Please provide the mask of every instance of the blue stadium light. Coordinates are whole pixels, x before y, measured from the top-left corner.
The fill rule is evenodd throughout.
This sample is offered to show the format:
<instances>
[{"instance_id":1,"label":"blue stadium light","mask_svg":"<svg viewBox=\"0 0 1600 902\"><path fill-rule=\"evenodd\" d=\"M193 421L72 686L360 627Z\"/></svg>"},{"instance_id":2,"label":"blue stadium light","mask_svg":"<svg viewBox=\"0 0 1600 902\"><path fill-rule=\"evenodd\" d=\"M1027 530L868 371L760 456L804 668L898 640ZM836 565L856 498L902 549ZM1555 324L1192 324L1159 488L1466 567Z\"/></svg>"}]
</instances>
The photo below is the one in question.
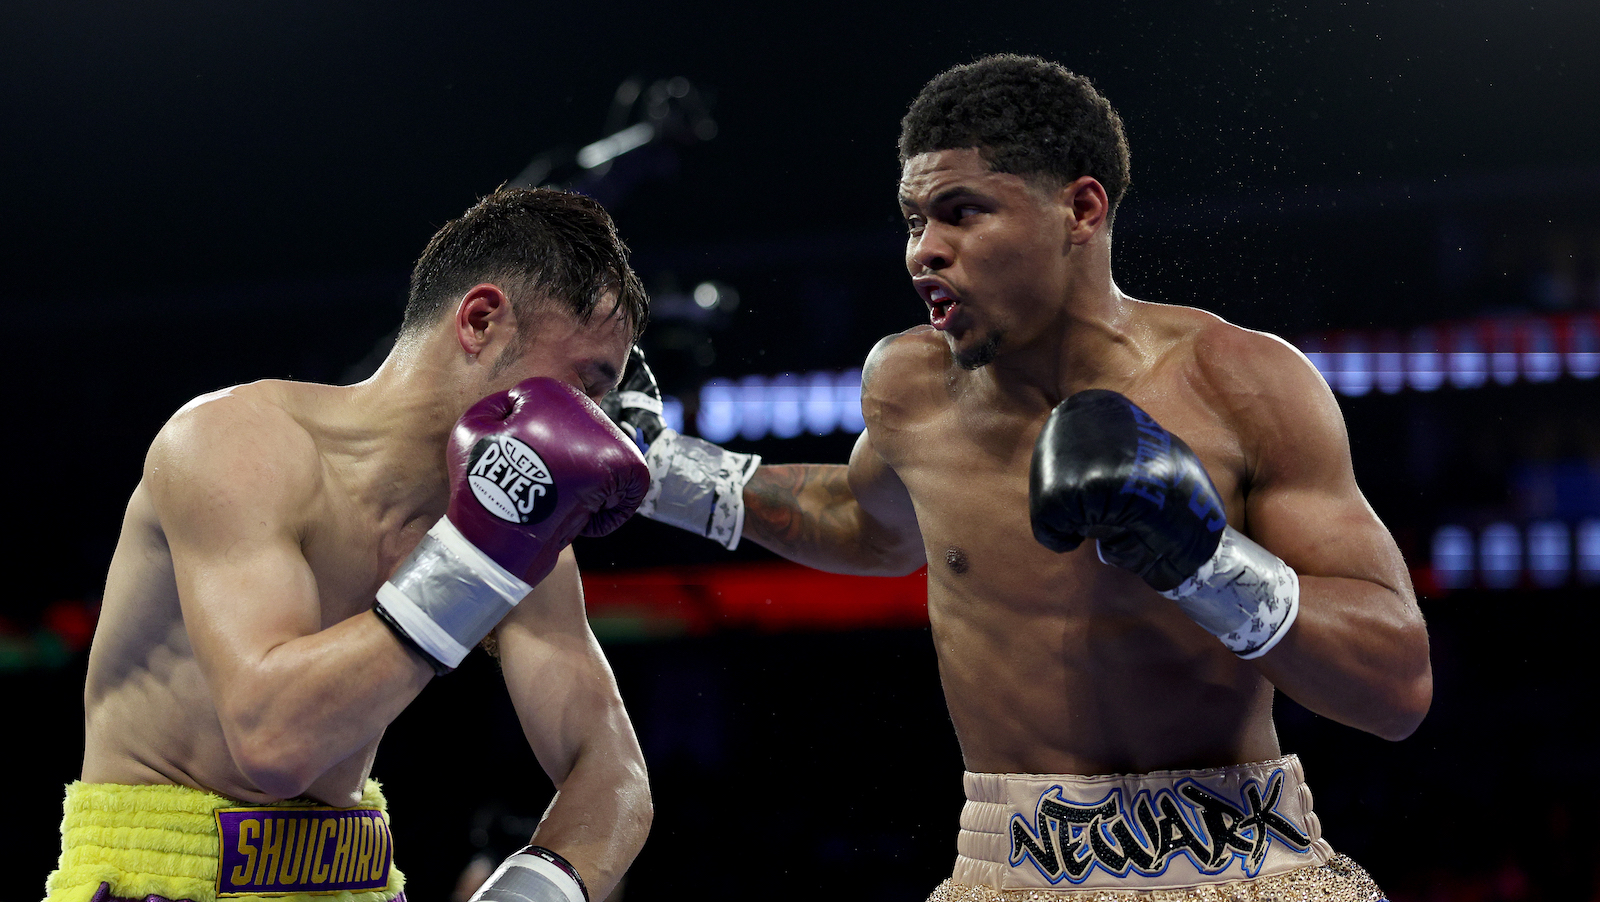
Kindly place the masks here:
<instances>
[{"instance_id":1,"label":"blue stadium light","mask_svg":"<svg viewBox=\"0 0 1600 902\"><path fill-rule=\"evenodd\" d=\"M1537 384L1555 381L1565 375L1584 380L1600 377L1600 317L1580 313L1572 316L1487 318L1457 324L1419 327L1403 337L1393 332L1351 331L1317 334L1300 341L1302 351L1332 389L1342 395L1359 397L1377 390L1390 395L1405 388L1428 393L1447 385L1457 389L1475 389L1491 383L1506 386L1522 381Z\"/></svg>"},{"instance_id":2,"label":"blue stadium light","mask_svg":"<svg viewBox=\"0 0 1600 902\"><path fill-rule=\"evenodd\" d=\"M1525 330L1526 348L1523 357L1523 375L1529 382L1538 383L1550 382L1558 378L1561 373L1562 363L1561 356L1557 349L1553 330L1547 323L1535 321L1528 323Z\"/></svg>"},{"instance_id":3,"label":"blue stadium light","mask_svg":"<svg viewBox=\"0 0 1600 902\"><path fill-rule=\"evenodd\" d=\"M865 430L865 424L860 403L862 371L858 368L843 372L838 377L835 384L835 393L839 422L839 430L852 434L859 434Z\"/></svg>"},{"instance_id":4,"label":"blue stadium light","mask_svg":"<svg viewBox=\"0 0 1600 902\"><path fill-rule=\"evenodd\" d=\"M1405 374L1404 355L1398 350L1383 350L1374 354L1376 383L1380 391L1386 394L1394 394L1405 388Z\"/></svg>"},{"instance_id":5,"label":"blue stadium light","mask_svg":"<svg viewBox=\"0 0 1600 902\"><path fill-rule=\"evenodd\" d=\"M1490 588L1502 589L1514 587L1520 579L1522 567L1521 537L1516 527L1508 523L1493 523L1484 529L1479 541L1480 574L1485 585Z\"/></svg>"},{"instance_id":6,"label":"blue stadium light","mask_svg":"<svg viewBox=\"0 0 1600 902\"><path fill-rule=\"evenodd\" d=\"M1528 568L1535 584L1544 588L1553 588L1564 584L1568 578L1571 566L1571 535L1567 524L1556 521L1540 521L1530 525L1528 529Z\"/></svg>"},{"instance_id":7,"label":"blue stadium light","mask_svg":"<svg viewBox=\"0 0 1600 902\"><path fill-rule=\"evenodd\" d=\"M860 369L837 373L781 374L771 378L754 374L732 382L722 379L711 380L702 385L696 425L699 436L720 444L737 436L749 442L769 437L787 439L803 434L824 435L839 431L856 434L865 428L860 407ZM681 403L677 415L682 420Z\"/></svg>"},{"instance_id":8,"label":"blue stadium light","mask_svg":"<svg viewBox=\"0 0 1600 902\"><path fill-rule=\"evenodd\" d=\"M1434 534L1432 542L1432 567L1436 581L1443 587L1453 589L1469 587L1473 581L1474 560L1472 535L1465 527L1454 525L1448 525L1439 528Z\"/></svg>"},{"instance_id":9,"label":"blue stadium light","mask_svg":"<svg viewBox=\"0 0 1600 902\"><path fill-rule=\"evenodd\" d=\"M792 438L803 432L803 394L799 379L794 374L786 373L773 378L768 388L771 411L770 422L770 432L774 437L782 439Z\"/></svg>"},{"instance_id":10,"label":"blue stadium light","mask_svg":"<svg viewBox=\"0 0 1600 902\"><path fill-rule=\"evenodd\" d=\"M744 439L752 441L761 439L769 433L772 410L765 377L757 375L741 377L738 383L736 415L739 435Z\"/></svg>"},{"instance_id":11,"label":"blue stadium light","mask_svg":"<svg viewBox=\"0 0 1600 902\"><path fill-rule=\"evenodd\" d=\"M1406 354L1406 368L1409 385L1414 390L1426 392L1438 389L1444 382L1446 375L1442 365L1442 356L1438 350L1438 339L1433 330L1424 328L1415 331L1411 336Z\"/></svg>"},{"instance_id":12,"label":"blue stadium light","mask_svg":"<svg viewBox=\"0 0 1600 902\"><path fill-rule=\"evenodd\" d=\"M1573 323L1570 338L1570 349L1567 356L1567 370L1573 377L1581 379L1591 379L1600 374L1600 332L1593 321L1581 320Z\"/></svg>"},{"instance_id":13,"label":"blue stadium light","mask_svg":"<svg viewBox=\"0 0 1600 902\"><path fill-rule=\"evenodd\" d=\"M1586 585L1600 584L1600 519L1588 519L1579 524L1577 535L1577 555L1576 568L1579 581Z\"/></svg>"},{"instance_id":14,"label":"blue stadium light","mask_svg":"<svg viewBox=\"0 0 1600 902\"><path fill-rule=\"evenodd\" d=\"M666 426L680 433L684 431L684 405L680 399L671 395L662 397L663 408L662 416Z\"/></svg>"},{"instance_id":15,"label":"blue stadium light","mask_svg":"<svg viewBox=\"0 0 1600 902\"><path fill-rule=\"evenodd\" d=\"M1372 355L1367 350L1361 336L1352 335L1346 339L1344 350L1334 355L1337 362L1335 368L1338 392L1355 397L1362 396L1370 392L1374 384L1374 369Z\"/></svg>"},{"instance_id":16,"label":"blue stadium light","mask_svg":"<svg viewBox=\"0 0 1600 902\"><path fill-rule=\"evenodd\" d=\"M1518 378L1520 370L1520 360L1516 345L1516 331L1509 323L1497 322L1491 328L1491 349L1489 357L1489 368L1495 382L1501 386L1513 384Z\"/></svg>"},{"instance_id":17,"label":"blue stadium light","mask_svg":"<svg viewBox=\"0 0 1600 902\"><path fill-rule=\"evenodd\" d=\"M1462 389L1478 388L1485 384L1488 375L1487 360L1474 328L1466 325L1453 330L1450 351L1448 355L1449 380L1452 386Z\"/></svg>"},{"instance_id":18,"label":"blue stadium light","mask_svg":"<svg viewBox=\"0 0 1600 902\"><path fill-rule=\"evenodd\" d=\"M700 400L695 427L700 437L715 443L726 443L739 433L740 422L737 413L735 386L724 380L717 379L706 382L700 389Z\"/></svg>"},{"instance_id":19,"label":"blue stadium light","mask_svg":"<svg viewBox=\"0 0 1600 902\"><path fill-rule=\"evenodd\" d=\"M805 378L803 410L806 431L812 435L820 436L832 433L839 423L838 406L835 399L835 376L827 372L819 371L808 374Z\"/></svg>"}]
</instances>

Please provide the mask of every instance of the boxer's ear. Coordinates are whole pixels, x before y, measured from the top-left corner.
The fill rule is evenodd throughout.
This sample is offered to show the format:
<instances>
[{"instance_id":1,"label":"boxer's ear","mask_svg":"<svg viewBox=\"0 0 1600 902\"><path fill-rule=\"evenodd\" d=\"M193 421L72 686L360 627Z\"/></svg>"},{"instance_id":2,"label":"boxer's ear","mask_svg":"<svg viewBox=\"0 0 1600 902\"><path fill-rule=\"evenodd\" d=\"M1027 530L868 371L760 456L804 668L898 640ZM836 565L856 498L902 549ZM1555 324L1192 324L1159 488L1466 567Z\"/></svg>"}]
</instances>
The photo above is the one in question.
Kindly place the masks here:
<instances>
[{"instance_id":1,"label":"boxer's ear","mask_svg":"<svg viewBox=\"0 0 1600 902\"><path fill-rule=\"evenodd\" d=\"M1093 177L1083 176L1063 187L1058 194L1058 200L1068 213L1067 232L1069 240L1074 244L1084 244L1105 227L1110 207L1109 200L1103 185Z\"/></svg>"},{"instance_id":2,"label":"boxer's ear","mask_svg":"<svg viewBox=\"0 0 1600 902\"><path fill-rule=\"evenodd\" d=\"M491 283L480 283L467 291L458 302L454 320L457 340L464 352L470 355L480 354L495 341L509 338L514 329L514 318L511 301L499 287Z\"/></svg>"}]
</instances>

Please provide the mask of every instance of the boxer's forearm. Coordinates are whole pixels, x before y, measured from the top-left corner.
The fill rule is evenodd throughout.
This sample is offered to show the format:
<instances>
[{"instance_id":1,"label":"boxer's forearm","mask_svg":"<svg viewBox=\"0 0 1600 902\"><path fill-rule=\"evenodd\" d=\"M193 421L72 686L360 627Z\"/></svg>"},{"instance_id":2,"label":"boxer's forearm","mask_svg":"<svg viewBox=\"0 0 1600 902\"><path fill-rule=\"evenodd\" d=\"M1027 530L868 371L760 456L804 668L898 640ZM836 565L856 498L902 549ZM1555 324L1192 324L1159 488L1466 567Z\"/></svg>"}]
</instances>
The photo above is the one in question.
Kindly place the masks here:
<instances>
[{"instance_id":1,"label":"boxer's forearm","mask_svg":"<svg viewBox=\"0 0 1600 902\"><path fill-rule=\"evenodd\" d=\"M846 465L800 464L759 467L743 492L746 507L743 536L792 561L825 571L862 575L904 575L923 565L923 552L919 537L901 535L873 519L860 505L850 489Z\"/></svg>"},{"instance_id":2,"label":"boxer's forearm","mask_svg":"<svg viewBox=\"0 0 1600 902\"><path fill-rule=\"evenodd\" d=\"M284 799L300 795L322 774L377 738L429 681L432 671L416 656L398 647L398 640L370 612L350 618L324 631L285 642L267 651L260 660L231 667L216 703L232 756L242 772L264 792Z\"/></svg>"},{"instance_id":3,"label":"boxer's forearm","mask_svg":"<svg viewBox=\"0 0 1600 902\"><path fill-rule=\"evenodd\" d=\"M602 754L581 755L544 815L530 842L559 852L582 875L592 902L602 902L613 890L643 846L653 818L653 805L642 758Z\"/></svg>"},{"instance_id":4,"label":"boxer's forearm","mask_svg":"<svg viewBox=\"0 0 1600 902\"><path fill-rule=\"evenodd\" d=\"M1432 701L1432 680L1428 640L1424 623L1408 592L1357 579L1300 575L1301 599L1297 620L1274 649L1256 661L1262 672L1284 693L1308 709L1336 721L1393 741L1406 738L1419 726Z\"/></svg>"}]
</instances>

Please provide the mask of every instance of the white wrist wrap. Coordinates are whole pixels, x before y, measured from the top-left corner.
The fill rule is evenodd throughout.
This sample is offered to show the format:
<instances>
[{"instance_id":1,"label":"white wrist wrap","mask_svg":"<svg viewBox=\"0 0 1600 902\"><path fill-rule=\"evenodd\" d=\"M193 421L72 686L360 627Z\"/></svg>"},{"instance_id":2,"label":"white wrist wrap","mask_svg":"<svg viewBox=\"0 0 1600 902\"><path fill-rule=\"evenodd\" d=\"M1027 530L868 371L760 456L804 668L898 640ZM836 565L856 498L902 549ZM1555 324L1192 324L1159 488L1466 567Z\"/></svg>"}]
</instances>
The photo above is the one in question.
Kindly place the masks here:
<instances>
[{"instance_id":1,"label":"white wrist wrap","mask_svg":"<svg viewBox=\"0 0 1600 902\"><path fill-rule=\"evenodd\" d=\"M453 669L533 587L499 565L466 539L448 519L442 516L377 594L378 603L420 648L440 662Z\"/></svg>"},{"instance_id":2,"label":"white wrist wrap","mask_svg":"<svg viewBox=\"0 0 1600 902\"><path fill-rule=\"evenodd\" d=\"M1243 659L1254 659L1270 651L1287 632L1297 616L1299 600L1298 574L1269 551L1231 527L1226 527L1214 555L1188 580L1162 595L1174 601L1203 628L1220 638L1228 648Z\"/></svg>"},{"instance_id":3,"label":"white wrist wrap","mask_svg":"<svg viewBox=\"0 0 1600 902\"><path fill-rule=\"evenodd\" d=\"M733 452L711 443L666 429L650 444L646 457L651 476L651 485L637 512L652 519L682 528L714 540L730 549L735 548L740 540L745 510L741 493L761 461L760 455Z\"/></svg>"},{"instance_id":4,"label":"white wrist wrap","mask_svg":"<svg viewBox=\"0 0 1600 902\"><path fill-rule=\"evenodd\" d=\"M470 902L587 902L586 895L576 880L557 865L533 853L520 852L506 859L484 884L471 898Z\"/></svg>"},{"instance_id":5,"label":"white wrist wrap","mask_svg":"<svg viewBox=\"0 0 1600 902\"><path fill-rule=\"evenodd\" d=\"M661 398L653 396L644 392L629 390L620 390L616 392L618 401L623 410L638 409L651 413L658 417L662 416L664 412L664 404Z\"/></svg>"}]
</instances>

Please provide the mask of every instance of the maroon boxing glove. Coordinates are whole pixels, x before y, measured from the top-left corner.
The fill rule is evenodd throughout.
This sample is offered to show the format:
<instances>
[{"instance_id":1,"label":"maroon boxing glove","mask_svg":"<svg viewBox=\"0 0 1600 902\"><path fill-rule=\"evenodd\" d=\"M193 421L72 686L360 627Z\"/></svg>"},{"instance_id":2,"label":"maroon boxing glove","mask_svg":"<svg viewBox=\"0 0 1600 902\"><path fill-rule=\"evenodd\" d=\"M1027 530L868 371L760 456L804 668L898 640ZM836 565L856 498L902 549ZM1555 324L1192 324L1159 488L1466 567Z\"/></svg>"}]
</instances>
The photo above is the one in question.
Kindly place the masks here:
<instances>
[{"instance_id":1,"label":"maroon boxing glove","mask_svg":"<svg viewBox=\"0 0 1600 902\"><path fill-rule=\"evenodd\" d=\"M447 463L452 492L448 510L379 592L375 611L381 619L443 672L453 668L554 566L560 552L578 535L603 535L615 529L633 513L649 488L649 471L637 447L580 391L555 379L534 378L480 400L457 422L448 447Z\"/></svg>"}]
</instances>

